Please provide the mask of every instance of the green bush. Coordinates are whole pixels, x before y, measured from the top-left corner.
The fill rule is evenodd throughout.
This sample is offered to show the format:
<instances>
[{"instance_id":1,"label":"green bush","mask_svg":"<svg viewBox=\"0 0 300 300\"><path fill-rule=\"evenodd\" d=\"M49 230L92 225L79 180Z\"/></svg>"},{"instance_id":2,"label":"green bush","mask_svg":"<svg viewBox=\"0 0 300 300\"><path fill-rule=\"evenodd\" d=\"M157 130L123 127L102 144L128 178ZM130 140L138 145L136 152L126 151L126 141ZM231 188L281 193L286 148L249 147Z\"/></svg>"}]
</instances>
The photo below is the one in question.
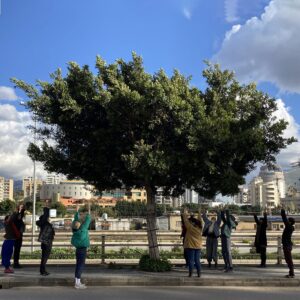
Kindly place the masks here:
<instances>
[{"instance_id":1,"label":"green bush","mask_svg":"<svg viewBox=\"0 0 300 300\"><path fill-rule=\"evenodd\" d=\"M158 260L154 259L151 259L149 255L143 255L140 260L139 263L139 268L144 271L153 272L161 272L170 271L171 269L171 265L169 261L167 259L163 258Z\"/></svg>"}]
</instances>

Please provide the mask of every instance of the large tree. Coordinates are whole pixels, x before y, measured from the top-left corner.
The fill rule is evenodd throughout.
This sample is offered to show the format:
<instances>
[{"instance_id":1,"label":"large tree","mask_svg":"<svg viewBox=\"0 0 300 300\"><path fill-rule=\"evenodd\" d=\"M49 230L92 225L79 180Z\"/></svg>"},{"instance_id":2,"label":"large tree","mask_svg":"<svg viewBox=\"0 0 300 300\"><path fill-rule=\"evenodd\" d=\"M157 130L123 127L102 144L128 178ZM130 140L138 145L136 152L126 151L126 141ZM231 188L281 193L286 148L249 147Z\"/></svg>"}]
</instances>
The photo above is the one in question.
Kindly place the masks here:
<instances>
[{"instance_id":1,"label":"large tree","mask_svg":"<svg viewBox=\"0 0 300 300\"><path fill-rule=\"evenodd\" d=\"M82 67L73 62L69 63L67 73L64 77L60 68L51 76L52 80L48 82L37 81L37 87L16 79L11 80L26 93L29 99L27 106L39 122L37 134L42 143L38 145L30 144L28 152L32 158L43 163L48 171L66 174L70 178L81 178L94 185L100 190L119 188L145 188L147 192L147 211L149 250L151 258L158 258L159 254L156 234L155 197L157 187L164 187L165 193L181 194L185 187L192 187L203 196L211 197L219 193L226 195L238 192L238 185L243 184L245 175L252 170L258 161L270 163L275 162L275 155L295 139L285 138L281 135L288 124L283 120L276 120L272 115L277 110L275 100L255 88L254 84L242 85L237 82L232 72L222 70L216 65L209 65L203 74L208 85L204 91L190 85L190 78L185 77L176 70L170 78L162 69L153 75L144 71L142 58L134 54L131 62L126 62L121 59L112 64L106 64L102 57L97 57L96 64L97 74L93 73L86 64Z\"/></svg>"}]
</instances>

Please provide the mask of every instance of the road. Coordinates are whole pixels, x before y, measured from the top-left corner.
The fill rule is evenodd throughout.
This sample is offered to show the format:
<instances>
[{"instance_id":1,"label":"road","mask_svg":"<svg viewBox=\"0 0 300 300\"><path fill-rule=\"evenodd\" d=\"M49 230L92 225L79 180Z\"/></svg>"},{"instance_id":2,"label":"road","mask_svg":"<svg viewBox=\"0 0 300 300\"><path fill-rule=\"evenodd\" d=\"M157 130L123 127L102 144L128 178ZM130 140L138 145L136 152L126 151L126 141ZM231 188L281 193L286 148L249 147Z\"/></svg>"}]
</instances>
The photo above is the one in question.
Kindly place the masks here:
<instances>
[{"instance_id":1,"label":"road","mask_svg":"<svg viewBox=\"0 0 300 300\"><path fill-rule=\"evenodd\" d=\"M252 299L275 300L289 299L290 300L299 300L300 287L294 288L283 288L249 287L245 288L225 287L216 288L202 287L90 287L85 290L76 290L70 287L38 287L34 288L15 288L7 290L0 290L0 299L19 300L41 300L39 299L48 300L53 299L57 300L64 299L80 300L84 299L93 300L121 300L119 299L128 300L157 300L161 299L166 300L180 300L184 299L193 300L202 300L219 299L226 300L239 299L248 300Z\"/></svg>"}]
</instances>

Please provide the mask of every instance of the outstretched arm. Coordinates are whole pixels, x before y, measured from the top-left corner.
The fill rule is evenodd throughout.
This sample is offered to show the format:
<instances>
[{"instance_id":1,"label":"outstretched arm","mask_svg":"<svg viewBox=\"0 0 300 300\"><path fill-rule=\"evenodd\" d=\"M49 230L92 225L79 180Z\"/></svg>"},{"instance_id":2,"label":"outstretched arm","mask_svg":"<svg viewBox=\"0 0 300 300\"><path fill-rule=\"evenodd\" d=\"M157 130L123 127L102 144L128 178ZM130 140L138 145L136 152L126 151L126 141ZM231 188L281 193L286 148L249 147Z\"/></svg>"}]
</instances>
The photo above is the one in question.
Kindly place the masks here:
<instances>
[{"instance_id":1,"label":"outstretched arm","mask_svg":"<svg viewBox=\"0 0 300 300\"><path fill-rule=\"evenodd\" d=\"M225 211L221 211L221 220L224 221L222 222L226 224L227 223L226 220L224 212Z\"/></svg>"},{"instance_id":2,"label":"outstretched arm","mask_svg":"<svg viewBox=\"0 0 300 300\"><path fill-rule=\"evenodd\" d=\"M255 221L258 226L259 222L258 218L256 214L253 214L254 218Z\"/></svg>"},{"instance_id":3,"label":"outstretched arm","mask_svg":"<svg viewBox=\"0 0 300 300\"><path fill-rule=\"evenodd\" d=\"M205 224L209 222L210 222L210 221L207 216L205 211L202 215L203 220Z\"/></svg>"},{"instance_id":4,"label":"outstretched arm","mask_svg":"<svg viewBox=\"0 0 300 300\"><path fill-rule=\"evenodd\" d=\"M218 210L217 214L217 218L216 222L218 225L219 227L221 223L221 214Z\"/></svg>"},{"instance_id":5,"label":"outstretched arm","mask_svg":"<svg viewBox=\"0 0 300 300\"><path fill-rule=\"evenodd\" d=\"M286 213L284 209L281 209L281 213L282 219L285 225L287 226L289 223L287 218Z\"/></svg>"}]
</instances>

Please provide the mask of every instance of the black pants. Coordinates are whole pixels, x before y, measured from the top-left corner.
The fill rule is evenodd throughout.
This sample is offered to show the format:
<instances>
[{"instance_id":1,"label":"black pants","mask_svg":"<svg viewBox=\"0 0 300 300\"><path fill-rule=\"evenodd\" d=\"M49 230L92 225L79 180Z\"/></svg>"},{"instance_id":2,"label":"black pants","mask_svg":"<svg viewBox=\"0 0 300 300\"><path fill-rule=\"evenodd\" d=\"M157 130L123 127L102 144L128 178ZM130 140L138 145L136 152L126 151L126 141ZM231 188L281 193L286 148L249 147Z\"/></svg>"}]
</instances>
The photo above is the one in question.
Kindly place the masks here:
<instances>
[{"instance_id":1,"label":"black pants","mask_svg":"<svg viewBox=\"0 0 300 300\"><path fill-rule=\"evenodd\" d=\"M75 278L76 278L80 279L85 265L85 263L87 252L87 248L83 247L84 248L76 248L76 261Z\"/></svg>"},{"instance_id":2,"label":"black pants","mask_svg":"<svg viewBox=\"0 0 300 300\"><path fill-rule=\"evenodd\" d=\"M20 252L22 245L23 239L22 235L20 238L15 240L14 247L14 265L18 265L19 264Z\"/></svg>"},{"instance_id":3,"label":"black pants","mask_svg":"<svg viewBox=\"0 0 300 300\"><path fill-rule=\"evenodd\" d=\"M266 258L267 260L266 251L266 246L264 245L259 245L261 246L256 246L256 252L259 253L260 253L261 261L261 265L264 266L266 265Z\"/></svg>"},{"instance_id":4,"label":"black pants","mask_svg":"<svg viewBox=\"0 0 300 300\"><path fill-rule=\"evenodd\" d=\"M46 270L46 264L51 252L52 247L52 243L48 244L41 243L42 254L41 259L40 269L40 273L44 273Z\"/></svg>"},{"instance_id":5,"label":"black pants","mask_svg":"<svg viewBox=\"0 0 300 300\"><path fill-rule=\"evenodd\" d=\"M289 268L289 275L295 276L294 275L294 266L292 256L292 246L283 246L283 249L285 260Z\"/></svg>"}]
</instances>

